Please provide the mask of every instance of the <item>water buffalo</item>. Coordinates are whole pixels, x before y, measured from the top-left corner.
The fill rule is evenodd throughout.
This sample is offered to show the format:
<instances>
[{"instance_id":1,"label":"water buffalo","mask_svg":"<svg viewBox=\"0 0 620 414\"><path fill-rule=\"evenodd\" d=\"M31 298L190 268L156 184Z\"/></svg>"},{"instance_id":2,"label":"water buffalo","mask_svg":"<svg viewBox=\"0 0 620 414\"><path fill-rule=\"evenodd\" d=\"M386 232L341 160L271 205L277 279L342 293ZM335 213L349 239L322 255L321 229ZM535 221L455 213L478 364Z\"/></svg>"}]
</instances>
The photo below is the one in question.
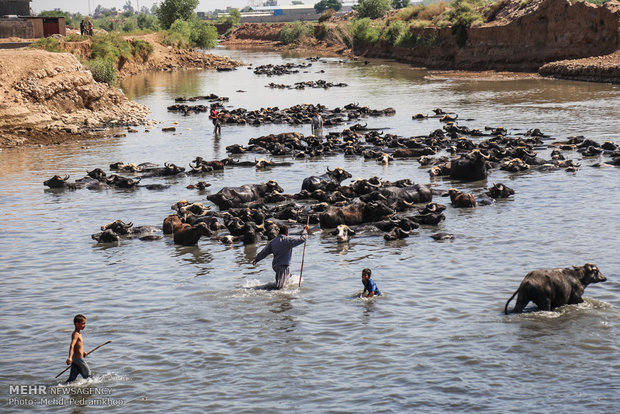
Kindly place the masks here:
<instances>
[{"instance_id":1,"label":"water buffalo","mask_svg":"<svg viewBox=\"0 0 620 414\"><path fill-rule=\"evenodd\" d=\"M183 224L181 220L178 215L174 214L168 216L164 219L162 228L164 234L172 234L182 226Z\"/></svg>"},{"instance_id":2,"label":"water buffalo","mask_svg":"<svg viewBox=\"0 0 620 414\"><path fill-rule=\"evenodd\" d=\"M473 181L486 179L487 175L487 163L488 156L484 155L479 150L475 150L469 153L451 161L450 176L451 179L455 179L467 181Z\"/></svg>"},{"instance_id":3,"label":"water buffalo","mask_svg":"<svg viewBox=\"0 0 620 414\"><path fill-rule=\"evenodd\" d=\"M491 186L488 190L489 190L486 194L491 197L495 199L502 198L507 198L512 195L514 195L514 190L508 187L501 183L498 184L494 184L492 188Z\"/></svg>"},{"instance_id":4,"label":"water buffalo","mask_svg":"<svg viewBox=\"0 0 620 414\"><path fill-rule=\"evenodd\" d=\"M211 236L212 233L207 224L202 222L192 226L186 223L179 229L174 233L174 243L187 246L196 244L201 236Z\"/></svg>"},{"instance_id":5,"label":"water buffalo","mask_svg":"<svg viewBox=\"0 0 620 414\"><path fill-rule=\"evenodd\" d=\"M373 201L368 203L360 202L341 207L330 206L326 211L319 214L320 228L335 228L341 224L351 225L364 223L378 221L396 212L394 210L382 202Z\"/></svg>"},{"instance_id":6,"label":"water buffalo","mask_svg":"<svg viewBox=\"0 0 620 414\"><path fill-rule=\"evenodd\" d=\"M350 228L346 225L345 224L341 224L337 226L337 227L331 234L336 236L337 242L339 243L348 242L350 238L350 236L353 236L357 233Z\"/></svg>"},{"instance_id":7,"label":"water buffalo","mask_svg":"<svg viewBox=\"0 0 620 414\"><path fill-rule=\"evenodd\" d=\"M454 188L448 190L451 201L453 207L476 207L476 201L474 195L470 193L461 192Z\"/></svg>"},{"instance_id":8,"label":"water buffalo","mask_svg":"<svg viewBox=\"0 0 620 414\"><path fill-rule=\"evenodd\" d=\"M251 184L243 185L239 187L223 187L218 193L207 196L207 199L211 201L215 204L222 210L229 209L235 207L239 207L244 203L255 201L274 191L283 192L283 189L273 180L271 180L266 183L249 185Z\"/></svg>"},{"instance_id":9,"label":"water buffalo","mask_svg":"<svg viewBox=\"0 0 620 414\"><path fill-rule=\"evenodd\" d=\"M320 176L313 176L305 178L302 183L302 190L306 190L312 192L317 189L321 189L327 191L334 191L340 184L344 180L353 177L350 173L339 167L333 170L328 169L327 167L327 173Z\"/></svg>"},{"instance_id":10,"label":"water buffalo","mask_svg":"<svg viewBox=\"0 0 620 414\"><path fill-rule=\"evenodd\" d=\"M113 174L106 178L106 184L113 185L120 188L135 188L141 180L140 176L134 179Z\"/></svg>"},{"instance_id":11,"label":"water buffalo","mask_svg":"<svg viewBox=\"0 0 620 414\"><path fill-rule=\"evenodd\" d=\"M71 177L67 174L64 178L58 175L54 175L53 177L43 182L45 183L42 183L50 188L61 188L76 189L76 184L72 183L67 183L66 181Z\"/></svg>"},{"instance_id":12,"label":"water buffalo","mask_svg":"<svg viewBox=\"0 0 620 414\"><path fill-rule=\"evenodd\" d=\"M96 168L91 171L87 172L87 175L92 178L98 180L104 179L106 177L106 173L100 168Z\"/></svg>"},{"instance_id":13,"label":"water buffalo","mask_svg":"<svg viewBox=\"0 0 620 414\"><path fill-rule=\"evenodd\" d=\"M518 293L517 302L513 310L516 313L521 313L527 304L532 301L537 305L539 309L549 311L557 307L569 304L577 304L583 302L582 295L586 287L591 283L606 282L606 277L601 273L596 265L591 263L579 267L536 270L529 273L525 276L519 287L506 303L505 308L505 314L508 314L508 304Z\"/></svg>"},{"instance_id":14,"label":"water buffalo","mask_svg":"<svg viewBox=\"0 0 620 414\"><path fill-rule=\"evenodd\" d=\"M403 187L389 186L378 189L377 192L387 200L391 202L399 200L405 201L411 203L432 202L432 192L430 188L426 186L417 184L414 184L409 186Z\"/></svg>"}]
</instances>

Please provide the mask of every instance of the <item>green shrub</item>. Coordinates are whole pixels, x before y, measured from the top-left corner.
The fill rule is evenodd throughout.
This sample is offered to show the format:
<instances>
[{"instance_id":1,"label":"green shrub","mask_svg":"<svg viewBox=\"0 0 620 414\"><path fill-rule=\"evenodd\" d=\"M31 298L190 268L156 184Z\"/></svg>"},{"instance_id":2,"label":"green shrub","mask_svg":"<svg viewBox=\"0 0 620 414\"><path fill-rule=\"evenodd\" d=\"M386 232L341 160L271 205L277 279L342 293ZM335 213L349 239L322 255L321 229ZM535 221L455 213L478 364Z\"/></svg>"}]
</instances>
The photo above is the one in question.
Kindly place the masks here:
<instances>
[{"instance_id":1,"label":"green shrub","mask_svg":"<svg viewBox=\"0 0 620 414\"><path fill-rule=\"evenodd\" d=\"M298 22L287 25L283 27L280 33L280 41L285 45L293 43L304 37L314 35L314 29L310 25Z\"/></svg>"},{"instance_id":2,"label":"green shrub","mask_svg":"<svg viewBox=\"0 0 620 414\"><path fill-rule=\"evenodd\" d=\"M135 57L139 57L143 62L147 62L154 49L153 45L149 42L139 39L135 39L131 41L132 51L132 55Z\"/></svg>"},{"instance_id":3,"label":"green shrub","mask_svg":"<svg viewBox=\"0 0 620 414\"><path fill-rule=\"evenodd\" d=\"M85 65L91 72L95 81L99 82L103 82L113 86L116 84L117 78L117 70L114 63L109 60L101 58L96 58L85 63Z\"/></svg>"},{"instance_id":4,"label":"green shrub","mask_svg":"<svg viewBox=\"0 0 620 414\"><path fill-rule=\"evenodd\" d=\"M355 8L359 18L363 19L364 18L376 19L384 16L391 8L391 0L360 0L358 4Z\"/></svg>"},{"instance_id":5,"label":"green shrub","mask_svg":"<svg viewBox=\"0 0 620 414\"><path fill-rule=\"evenodd\" d=\"M362 18L364 19L355 20L352 27L353 33L353 43L354 47L366 47L378 42L380 33L378 29L372 26L372 20L369 18Z\"/></svg>"},{"instance_id":6,"label":"green shrub","mask_svg":"<svg viewBox=\"0 0 620 414\"><path fill-rule=\"evenodd\" d=\"M57 38L48 37L46 38L42 38L30 44L29 48L43 49L50 52L60 52L59 41Z\"/></svg>"},{"instance_id":7,"label":"green shrub","mask_svg":"<svg viewBox=\"0 0 620 414\"><path fill-rule=\"evenodd\" d=\"M396 45L397 42L407 28L406 24L401 20L396 20L391 23L387 28L384 33L384 37L387 42L392 45Z\"/></svg>"},{"instance_id":8,"label":"green shrub","mask_svg":"<svg viewBox=\"0 0 620 414\"><path fill-rule=\"evenodd\" d=\"M476 10L476 6L481 4L481 0L475 0L471 2L464 0L454 0L451 4L451 9L444 13L445 17L452 23L452 32L455 36L457 45L461 47L465 46L467 39L467 29L473 25L478 25L483 23L483 18Z\"/></svg>"},{"instance_id":9,"label":"green shrub","mask_svg":"<svg viewBox=\"0 0 620 414\"><path fill-rule=\"evenodd\" d=\"M139 13L136 19L136 22L139 28L143 30L159 31L160 27L159 22L156 16L143 13Z\"/></svg>"},{"instance_id":10,"label":"green shrub","mask_svg":"<svg viewBox=\"0 0 620 414\"><path fill-rule=\"evenodd\" d=\"M205 49L213 48L216 46L217 42L218 35L217 30L213 25L203 21L197 21L192 25L192 29L190 37L190 41L192 46L196 46Z\"/></svg>"},{"instance_id":11,"label":"green shrub","mask_svg":"<svg viewBox=\"0 0 620 414\"><path fill-rule=\"evenodd\" d=\"M92 55L93 59L100 58L114 63L120 71L123 66L132 56L132 47L129 42L124 39L119 33L111 33L109 34L99 34L92 37Z\"/></svg>"},{"instance_id":12,"label":"green shrub","mask_svg":"<svg viewBox=\"0 0 620 414\"><path fill-rule=\"evenodd\" d=\"M193 47L208 48L215 47L218 35L217 30L214 26L203 21L194 18L189 21L180 19L176 20L165 33L162 41L164 44L173 46L184 49Z\"/></svg>"}]
</instances>

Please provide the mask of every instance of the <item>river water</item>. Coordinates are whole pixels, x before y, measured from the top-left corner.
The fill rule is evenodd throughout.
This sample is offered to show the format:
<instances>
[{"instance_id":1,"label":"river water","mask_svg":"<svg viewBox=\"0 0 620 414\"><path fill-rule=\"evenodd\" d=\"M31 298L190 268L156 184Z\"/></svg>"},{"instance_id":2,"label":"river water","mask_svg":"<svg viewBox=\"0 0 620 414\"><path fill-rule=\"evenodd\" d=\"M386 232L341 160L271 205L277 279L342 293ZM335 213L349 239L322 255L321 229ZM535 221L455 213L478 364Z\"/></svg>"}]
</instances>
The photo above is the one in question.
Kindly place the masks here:
<instances>
[{"instance_id":1,"label":"river water","mask_svg":"<svg viewBox=\"0 0 620 414\"><path fill-rule=\"evenodd\" d=\"M184 116L166 111L176 97L214 94L230 97L229 107L286 107L303 103L321 103L331 108L354 102L373 108L395 107L396 116L366 119L369 127L390 127L386 132L407 136L427 134L443 125L436 119L413 121L410 116L437 108L459 113L459 124L474 128L505 126L513 136L535 127L559 141L576 134L598 141L619 140L620 86L529 78L503 79L445 79L426 71L386 61L347 62L327 58L301 73L275 77L258 76L245 67L232 72L203 71L147 74L124 81L123 88L128 97L148 106L160 124L123 137L42 148L0 151L0 284L1 288L0 347L2 412L35 411L85 413L104 408L110 412L156 413L169 412L581 412L613 413L620 407L620 168L593 168L599 157L583 159L576 151L565 154L583 164L578 173L530 171L517 174L496 170L484 182L460 183L434 178L436 188L456 187L479 194L484 188L500 181L516 190L513 198L473 209L449 209L439 229L423 228L407 239L386 243L379 232L361 232L348 243L339 246L328 232L314 231L308 238L301 289L294 283L277 292L256 289L274 279L268 258L254 267L249 263L264 244L228 246L206 239L191 247L175 246L169 237L149 242L131 240L115 245L97 245L89 236L114 219L159 226L177 200L202 201L222 187L277 180L288 194L300 191L302 178L340 166L359 178L408 179L429 184L429 174L414 160L397 161L387 166L355 157L334 156L295 161L293 166L260 171L249 168L233 168L201 178L213 185L205 192L184 188L198 178L144 179L143 183L170 183L168 190L59 191L46 189L41 183L55 174L70 174L73 181L97 166L108 172L111 162L172 162L184 166L198 155L208 159L224 159L226 146L270 133L293 131L310 134L310 125L223 126L221 138L214 138L207 114ZM504 316L503 307L526 273L535 269L579 265L595 262L609 281L588 287L583 304L553 311ZM57 400L45 400L60 381L53 378L65 367L74 314L86 314L85 349L113 340L88 358L94 376ZM217 49L219 53L256 65L268 63L307 62L302 58L263 52ZM289 84L318 79L349 84L346 88L286 90L264 88L270 82ZM361 268L370 267L383 296L370 300L361 299ZM17 393L16 385L43 385L47 393ZM438 230L456 234L454 241L436 242L429 235ZM302 247L295 249L291 271L299 275ZM177 133L161 132L161 127L176 125ZM539 154L548 159L548 148Z\"/></svg>"}]
</instances>

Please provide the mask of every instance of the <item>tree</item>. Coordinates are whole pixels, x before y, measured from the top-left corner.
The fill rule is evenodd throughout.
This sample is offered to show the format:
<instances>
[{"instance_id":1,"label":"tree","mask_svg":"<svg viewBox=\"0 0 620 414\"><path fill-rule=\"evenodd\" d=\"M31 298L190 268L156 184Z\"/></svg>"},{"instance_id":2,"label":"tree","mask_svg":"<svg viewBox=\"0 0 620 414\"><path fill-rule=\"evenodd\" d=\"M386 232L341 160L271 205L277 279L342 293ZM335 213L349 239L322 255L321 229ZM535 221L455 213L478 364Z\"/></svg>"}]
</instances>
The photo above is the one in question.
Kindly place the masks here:
<instances>
[{"instance_id":1,"label":"tree","mask_svg":"<svg viewBox=\"0 0 620 414\"><path fill-rule=\"evenodd\" d=\"M391 4L393 9L401 9L409 6L410 2L410 0L392 0Z\"/></svg>"},{"instance_id":2,"label":"tree","mask_svg":"<svg viewBox=\"0 0 620 414\"><path fill-rule=\"evenodd\" d=\"M294 0L290 3L293 5L302 5L304 4L303 1L299 0Z\"/></svg>"},{"instance_id":3,"label":"tree","mask_svg":"<svg viewBox=\"0 0 620 414\"><path fill-rule=\"evenodd\" d=\"M384 16L391 8L391 0L360 0L358 4L355 8L358 14L358 18L366 18L376 19Z\"/></svg>"},{"instance_id":4,"label":"tree","mask_svg":"<svg viewBox=\"0 0 620 414\"><path fill-rule=\"evenodd\" d=\"M342 7L342 3L338 0L322 0L316 4L315 3L314 8L317 14L319 14L328 9L332 9L335 11L339 11Z\"/></svg>"},{"instance_id":5,"label":"tree","mask_svg":"<svg viewBox=\"0 0 620 414\"><path fill-rule=\"evenodd\" d=\"M157 15L161 25L165 29L167 29L178 19L188 20L194 13L194 11L200 0L164 0L157 9L156 14Z\"/></svg>"},{"instance_id":6,"label":"tree","mask_svg":"<svg viewBox=\"0 0 620 414\"><path fill-rule=\"evenodd\" d=\"M124 12L126 12L130 15L134 14L134 9L131 3L131 0L127 0L124 6L123 7Z\"/></svg>"},{"instance_id":7,"label":"tree","mask_svg":"<svg viewBox=\"0 0 620 414\"><path fill-rule=\"evenodd\" d=\"M226 22L234 26L239 25L241 18L241 14L239 10L237 9L232 9L229 13L229 15Z\"/></svg>"}]
</instances>

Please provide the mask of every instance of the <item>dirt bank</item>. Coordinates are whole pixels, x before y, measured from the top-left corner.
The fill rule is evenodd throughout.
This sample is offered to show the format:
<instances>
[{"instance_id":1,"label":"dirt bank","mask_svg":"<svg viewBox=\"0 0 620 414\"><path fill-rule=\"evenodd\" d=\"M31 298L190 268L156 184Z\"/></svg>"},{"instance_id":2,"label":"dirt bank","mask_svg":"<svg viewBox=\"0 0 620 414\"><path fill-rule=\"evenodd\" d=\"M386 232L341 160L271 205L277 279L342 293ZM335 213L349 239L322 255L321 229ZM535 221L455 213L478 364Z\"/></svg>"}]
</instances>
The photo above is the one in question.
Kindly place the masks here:
<instances>
[{"instance_id":1,"label":"dirt bank","mask_svg":"<svg viewBox=\"0 0 620 414\"><path fill-rule=\"evenodd\" d=\"M119 126L139 125L152 122L147 120L149 108L130 101L121 90L93 80L91 73L84 68L76 56L87 60L92 52L89 41L61 43L61 47L72 53L54 53L32 49L0 49L0 147L11 147L23 145L49 144L81 139L92 138L111 134L103 128ZM172 49L159 43L157 33L139 37L152 43L155 49L147 61L130 61L125 64L119 74L121 78L148 71L167 71L189 69L210 69L242 65L226 57L205 54L197 51Z\"/></svg>"},{"instance_id":2,"label":"dirt bank","mask_svg":"<svg viewBox=\"0 0 620 414\"><path fill-rule=\"evenodd\" d=\"M5 147L27 144L46 144L52 142L60 142L72 136L77 138L95 136L94 129L108 126L129 125L136 125L144 123L149 112L148 108L131 101L118 89L94 81L90 72L85 70L74 55L67 53L52 53L39 50L11 49L0 51L0 95L2 99L0 106L0 146Z\"/></svg>"},{"instance_id":3,"label":"dirt bank","mask_svg":"<svg viewBox=\"0 0 620 414\"><path fill-rule=\"evenodd\" d=\"M620 50L620 2L613 0L602 6L597 6L583 2L572 4L567 0L531 0L526 3L519 0L509 0L490 22L482 26L468 29L465 37L457 37L450 28L429 27L412 29L412 33L422 39L428 39L428 45L409 48L395 47L385 42L381 42L369 48L352 50L355 55L369 57L386 58L434 69L526 71L537 72L542 66L541 75L602 82L620 82L620 56L616 51ZM260 46L272 45L276 48L290 48L277 44L282 25L254 25L246 24L238 28L224 43L234 45L250 45L254 40ZM345 53L345 44L336 37L331 37L326 44L318 43L316 51L336 51L338 55ZM301 49L311 49L313 45L302 41Z\"/></svg>"}]
</instances>

